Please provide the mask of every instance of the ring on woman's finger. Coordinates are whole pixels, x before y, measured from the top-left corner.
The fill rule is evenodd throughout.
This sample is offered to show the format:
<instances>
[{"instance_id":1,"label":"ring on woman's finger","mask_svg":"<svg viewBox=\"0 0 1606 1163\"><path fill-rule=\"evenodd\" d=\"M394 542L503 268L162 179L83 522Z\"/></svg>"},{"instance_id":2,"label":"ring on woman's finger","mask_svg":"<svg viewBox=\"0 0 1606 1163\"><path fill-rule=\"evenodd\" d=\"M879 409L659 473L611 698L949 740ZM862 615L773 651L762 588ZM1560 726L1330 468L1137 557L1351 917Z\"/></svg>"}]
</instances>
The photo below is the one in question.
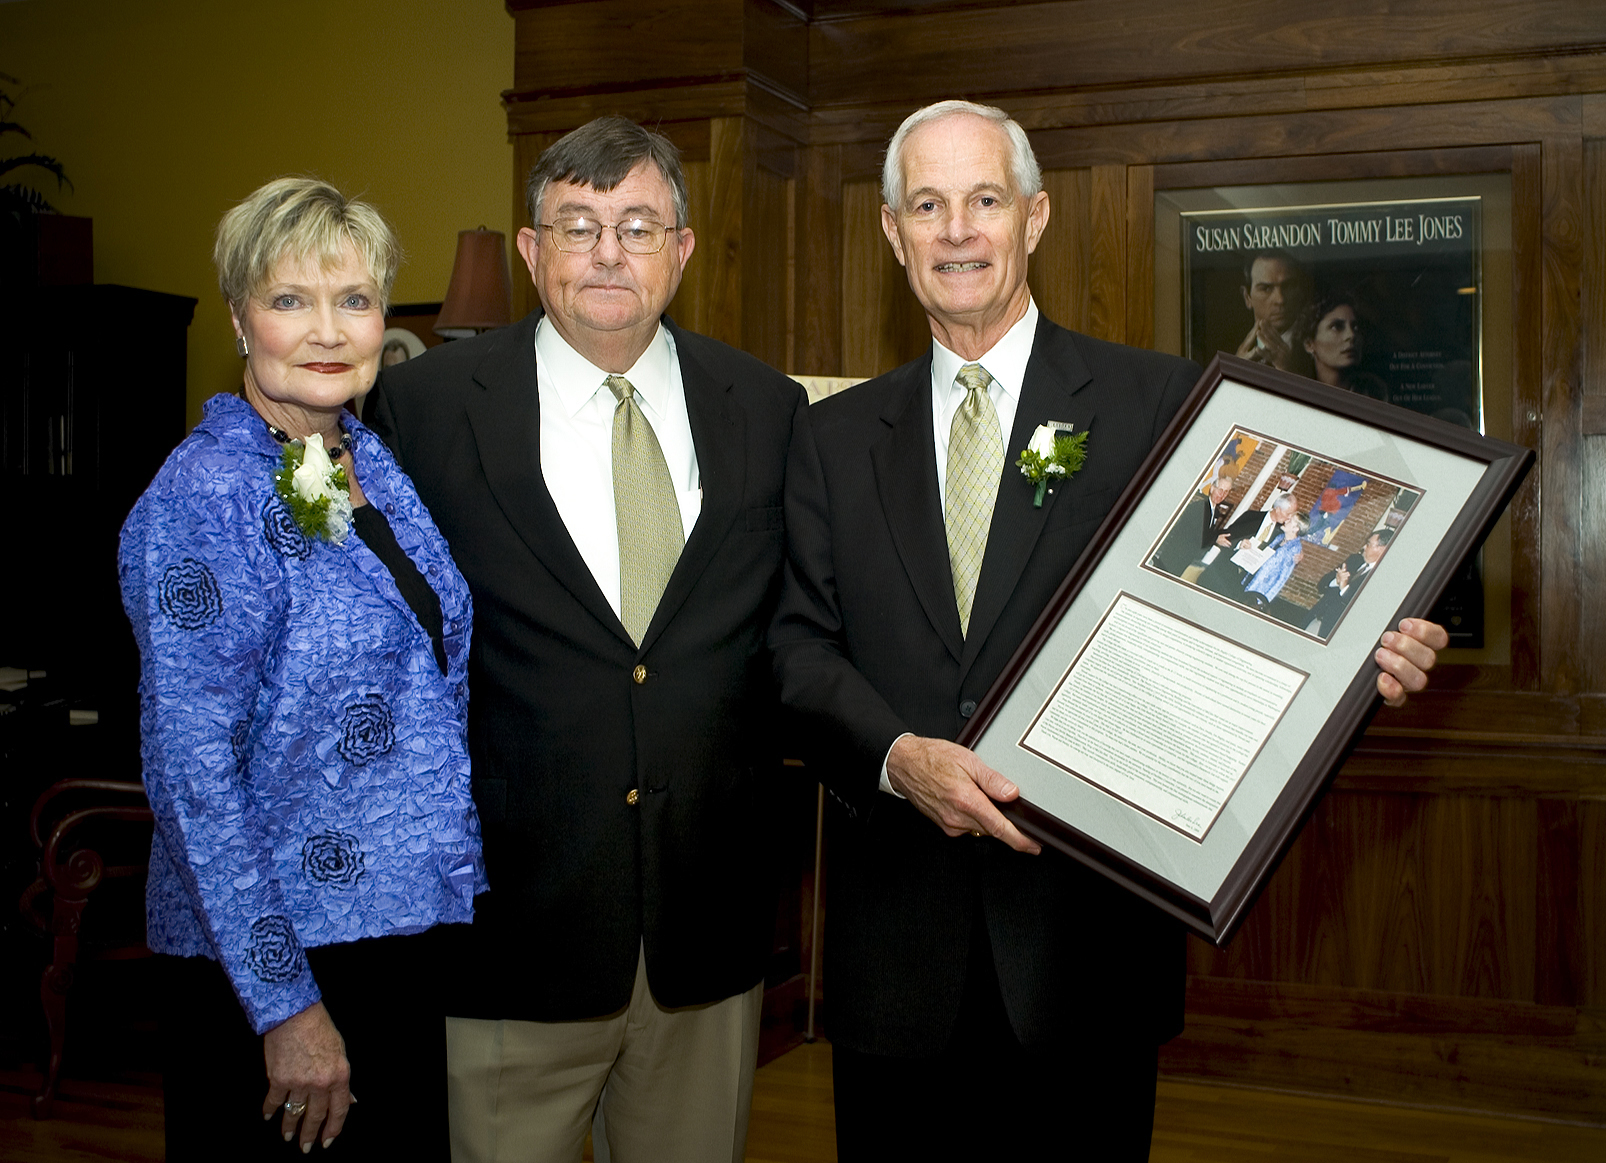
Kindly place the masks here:
<instances>
[{"instance_id":1,"label":"ring on woman's finger","mask_svg":"<svg viewBox=\"0 0 1606 1163\"><path fill-rule=\"evenodd\" d=\"M305 1112L308 1104L304 1101L287 1101L283 1104L283 1108L286 1114L293 1118L300 1118Z\"/></svg>"}]
</instances>

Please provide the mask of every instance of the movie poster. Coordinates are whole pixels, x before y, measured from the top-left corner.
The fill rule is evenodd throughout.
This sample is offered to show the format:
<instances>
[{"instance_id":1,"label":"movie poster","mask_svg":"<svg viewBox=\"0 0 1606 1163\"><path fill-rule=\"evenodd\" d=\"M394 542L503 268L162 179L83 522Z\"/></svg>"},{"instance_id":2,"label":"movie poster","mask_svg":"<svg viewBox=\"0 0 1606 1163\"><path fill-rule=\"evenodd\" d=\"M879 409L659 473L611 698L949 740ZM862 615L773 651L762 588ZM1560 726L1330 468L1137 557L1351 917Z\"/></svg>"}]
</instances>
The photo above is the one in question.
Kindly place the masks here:
<instances>
[{"instance_id":1,"label":"movie poster","mask_svg":"<svg viewBox=\"0 0 1606 1163\"><path fill-rule=\"evenodd\" d=\"M1182 212L1186 352L1204 365L1220 350L1479 431L1483 431L1480 343L1482 199L1476 196ZM1456 579L1433 616L1448 626L1454 646L1482 646L1482 585L1475 562Z\"/></svg>"},{"instance_id":2,"label":"movie poster","mask_svg":"<svg viewBox=\"0 0 1606 1163\"><path fill-rule=\"evenodd\" d=\"M1481 431L1479 256L1481 244L1481 197L1385 202L1183 213L1183 251L1187 284L1187 349L1192 358L1205 365L1217 350L1236 354Z\"/></svg>"}]
</instances>

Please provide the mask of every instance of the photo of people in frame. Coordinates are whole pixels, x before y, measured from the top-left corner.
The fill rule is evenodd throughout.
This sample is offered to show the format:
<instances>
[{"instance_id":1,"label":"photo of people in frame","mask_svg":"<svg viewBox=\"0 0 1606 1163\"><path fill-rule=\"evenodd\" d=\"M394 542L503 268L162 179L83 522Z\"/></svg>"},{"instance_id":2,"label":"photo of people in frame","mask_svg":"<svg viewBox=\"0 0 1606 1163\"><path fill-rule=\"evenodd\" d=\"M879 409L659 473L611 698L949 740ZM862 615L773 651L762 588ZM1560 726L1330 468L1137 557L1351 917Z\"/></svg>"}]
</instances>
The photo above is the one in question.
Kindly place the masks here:
<instances>
[{"instance_id":1,"label":"photo of people in frame","mask_svg":"<svg viewBox=\"0 0 1606 1163\"><path fill-rule=\"evenodd\" d=\"M1232 430L1149 554L1144 566L1325 643L1329 640L1356 596L1380 566L1423 491L1246 428Z\"/></svg>"}]
</instances>

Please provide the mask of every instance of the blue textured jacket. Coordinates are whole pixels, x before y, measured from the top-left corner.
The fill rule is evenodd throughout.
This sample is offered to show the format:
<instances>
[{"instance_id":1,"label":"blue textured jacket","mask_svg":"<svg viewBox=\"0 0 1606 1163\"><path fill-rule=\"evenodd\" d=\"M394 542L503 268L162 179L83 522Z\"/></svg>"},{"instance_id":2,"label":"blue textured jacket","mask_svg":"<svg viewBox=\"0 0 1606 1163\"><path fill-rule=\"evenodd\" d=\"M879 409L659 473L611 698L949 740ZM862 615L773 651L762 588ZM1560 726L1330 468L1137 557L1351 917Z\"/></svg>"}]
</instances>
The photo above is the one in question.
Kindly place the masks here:
<instances>
[{"instance_id":1,"label":"blue textured jacket","mask_svg":"<svg viewBox=\"0 0 1606 1163\"><path fill-rule=\"evenodd\" d=\"M156 821L147 894L148 945L158 953L211 956L226 968L254 1030L265 1031L320 999L302 949L471 920L474 893L486 889L465 737L471 598L442 537L383 443L350 416L356 474L369 503L381 507L401 545L440 597L449 673L441 675L430 642L384 567L352 528L342 546L305 538L274 490L272 478L281 450L249 404L226 394L207 401L202 422L168 459L124 523L119 560L123 600L141 650L141 715L144 780Z\"/></svg>"}]
</instances>

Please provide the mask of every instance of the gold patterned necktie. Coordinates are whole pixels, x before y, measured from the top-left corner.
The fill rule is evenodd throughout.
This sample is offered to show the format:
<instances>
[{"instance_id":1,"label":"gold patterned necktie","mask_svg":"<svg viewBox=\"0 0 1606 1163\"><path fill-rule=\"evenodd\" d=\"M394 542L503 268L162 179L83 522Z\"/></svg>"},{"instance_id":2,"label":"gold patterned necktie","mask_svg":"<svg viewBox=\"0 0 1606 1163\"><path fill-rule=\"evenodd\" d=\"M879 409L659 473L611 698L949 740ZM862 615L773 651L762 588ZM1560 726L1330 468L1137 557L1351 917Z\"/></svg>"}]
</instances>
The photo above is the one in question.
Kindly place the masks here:
<instances>
[{"instance_id":1,"label":"gold patterned necktie","mask_svg":"<svg viewBox=\"0 0 1606 1163\"><path fill-rule=\"evenodd\" d=\"M1004 452L997 413L987 390L993 379L979 364L971 363L962 366L954 381L966 389L966 396L952 419L947 463L945 521L952 576L962 632L966 635L1004 461Z\"/></svg>"},{"instance_id":2,"label":"gold patterned necktie","mask_svg":"<svg viewBox=\"0 0 1606 1163\"><path fill-rule=\"evenodd\" d=\"M633 642L640 645L684 545L683 526L675 489L661 448L652 427L635 400L633 385L623 376L609 375L604 382L618 401L612 424L612 469L620 563L621 619Z\"/></svg>"}]
</instances>

